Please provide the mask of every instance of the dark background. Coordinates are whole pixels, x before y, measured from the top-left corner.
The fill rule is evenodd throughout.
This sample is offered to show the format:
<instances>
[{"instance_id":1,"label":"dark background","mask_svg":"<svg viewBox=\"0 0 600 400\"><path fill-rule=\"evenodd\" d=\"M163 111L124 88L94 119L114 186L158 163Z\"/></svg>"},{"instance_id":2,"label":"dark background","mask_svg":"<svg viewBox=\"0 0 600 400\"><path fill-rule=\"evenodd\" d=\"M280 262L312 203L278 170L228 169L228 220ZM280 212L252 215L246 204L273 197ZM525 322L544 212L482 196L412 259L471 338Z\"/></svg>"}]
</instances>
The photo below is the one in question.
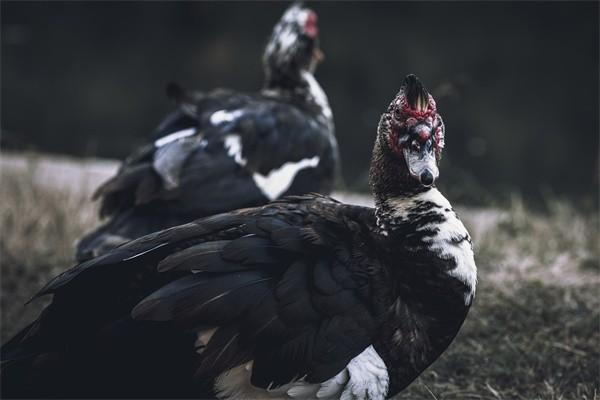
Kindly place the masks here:
<instances>
[{"instance_id":1,"label":"dark background","mask_svg":"<svg viewBox=\"0 0 600 400\"><path fill-rule=\"evenodd\" d=\"M366 174L378 119L407 73L416 73L433 93L446 123L446 143L440 183L452 199L480 203L504 199L516 192L534 200L553 195L596 201L598 190L598 57L598 2L525 2L319 3L309 3L318 14L322 48L327 56L316 76L328 94L334 113L347 189L366 190ZM193 89L207 90L222 86L247 91L257 90L262 85L261 53L272 28L287 5L282 3L196 2L2 2L2 141L5 149L40 151L75 155L121 158L146 139L172 105L163 93L166 82L173 80Z\"/></svg>"}]
</instances>

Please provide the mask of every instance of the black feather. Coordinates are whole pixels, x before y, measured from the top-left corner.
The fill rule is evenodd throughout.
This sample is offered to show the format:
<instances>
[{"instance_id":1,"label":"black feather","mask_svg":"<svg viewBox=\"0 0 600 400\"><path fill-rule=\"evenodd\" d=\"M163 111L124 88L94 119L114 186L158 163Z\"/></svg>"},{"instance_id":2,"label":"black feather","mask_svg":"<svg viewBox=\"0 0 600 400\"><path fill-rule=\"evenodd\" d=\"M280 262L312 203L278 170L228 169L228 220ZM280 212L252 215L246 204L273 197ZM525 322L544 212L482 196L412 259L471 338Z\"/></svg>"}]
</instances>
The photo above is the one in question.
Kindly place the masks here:
<instances>
[{"instance_id":1,"label":"black feather","mask_svg":"<svg viewBox=\"0 0 600 400\"><path fill-rule=\"evenodd\" d=\"M203 356L200 365L195 372L196 379L201 379L204 375L215 376L231 368L231 365L239 365L252 359L252 352L247 343L241 343L240 332L240 327L236 324L220 326L210 340L207 347L203 352Z\"/></svg>"},{"instance_id":2,"label":"black feather","mask_svg":"<svg viewBox=\"0 0 600 400\"><path fill-rule=\"evenodd\" d=\"M170 255L159 263L157 269L160 273L172 270L193 270L198 272L217 264L211 257L219 254L222 250L230 241L226 240L219 240L221 241L204 242L186 248L176 253ZM236 264L228 264L235 268Z\"/></svg>"},{"instance_id":3,"label":"black feather","mask_svg":"<svg viewBox=\"0 0 600 400\"><path fill-rule=\"evenodd\" d=\"M270 240L253 236L246 236L241 238L230 241L223 249L222 254L222 258L227 261L244 265L262 265L280 263L281 259L276 256L282 251L273 243Z\"/></svg>"},{"instance_id":4,"label":"black feather","mask_svg":"<svg viewBox=\"0 0 600 400\"><path fill-rule=\"evenodd\" d=\"M253 303L246 296L252 299L258 293L265 290L264 283L272 279L258 272L240 272L216 276L205 276L201 274L196 274L183 277L163 287L141 301L131 312L134 319L160 321L171 320L175 322L193 325L194 319L210 325L218 325L235 318Z\"/></svg>"}]
</instances>

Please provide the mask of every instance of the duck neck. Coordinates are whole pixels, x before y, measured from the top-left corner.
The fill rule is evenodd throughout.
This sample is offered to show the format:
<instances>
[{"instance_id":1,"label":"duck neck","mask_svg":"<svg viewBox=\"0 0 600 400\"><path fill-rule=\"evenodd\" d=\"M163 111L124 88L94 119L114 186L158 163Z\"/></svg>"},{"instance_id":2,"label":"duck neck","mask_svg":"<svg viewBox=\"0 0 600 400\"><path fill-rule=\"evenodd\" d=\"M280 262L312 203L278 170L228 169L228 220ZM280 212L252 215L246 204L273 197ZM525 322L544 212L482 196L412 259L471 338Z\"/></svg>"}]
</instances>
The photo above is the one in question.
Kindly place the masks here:
<instances>
[{"instance_id":1,"label":"duck neck","mask_svg":"<svg viewBox=\"0 0 600 400\"><path fill-rule=\"evenodd\" d=\"M302 70L297 67L294 67L287 64L279 65L275 63L271 63L265 62L265 79L264 90L268 90L286 92L293 92L307 86L302 77Z\"/></svg>"},{"instance_id":2,"label":"duck neck","mask_svg":"<svg viewBox=\"0 0 600 400\"><path fill-rule=\"evenodd\" d=\"M328 122L332 123L332 114L326 94L310 70L306 69L287 71L271 68L266 68L265 74L266 74L265 84L262 93L267 96L276 97L291 100L305 106L319 115L322 115Z\"/></svg>"},{"instance_id":3,"label":"duck neck","mask_svg":"<svg viewBox=\"0 0 600 400\"><path fill-rule=\"evenodd\" d=\"M377 137L373 150L372 160L370 169L369 180L373 195L374 195L378 219L383 218L394 218L387 211L389 207L389 199L404 199L408 202L417 196L432 189L432 187L425 187L412 178L404 160L394 155L385 142L385 136L380 134ZM380 129L386 122L383 117L380 123Z\"/></svg>"},{"instance_id":4,"label":"duck neck","mask_svg":"<svg viewBox=\"0 0 600 400\"><path fill-rule=\"evenodd\" d=\"M374 148L370 172L370 183L375 200L375 212L378 230L380 234L394 241L399 240L404 244L409 244L413 247L425 247L420 234L416 234L424 225L434 222L441 222L444 218L439 207L433 207L433 202L427 199L442 198L443 200L435 200L436 204L441 203L445 205L447 201L435 187L427 187L422 185L411 176L404 160L395 155L388 147L384 135L378 135ZM401 251L405 246L400 246Z\"/></svg>"},{"instance_id":5,"label":"duck neck","mask_svg":"<svg viewBox=\"0 0 600 400\"><path fill-rule=\"evenodd\" d=\"M448 292L452 295L458 293L466 305L470 304L475 291L476 279L476 271L470 237L466 229L453 210L448 200L434 187L425 187L412 178L400 159L387 149L384 135L378 135L374 150L370 174L370 181L375 198L376 206L375 214L378 232L388 244L390 262L405 266L395 272L400 274L413 273L421 274L428 270L440 279L453 282L443 287L454 288Z\"/></svg>"}]
</instances>

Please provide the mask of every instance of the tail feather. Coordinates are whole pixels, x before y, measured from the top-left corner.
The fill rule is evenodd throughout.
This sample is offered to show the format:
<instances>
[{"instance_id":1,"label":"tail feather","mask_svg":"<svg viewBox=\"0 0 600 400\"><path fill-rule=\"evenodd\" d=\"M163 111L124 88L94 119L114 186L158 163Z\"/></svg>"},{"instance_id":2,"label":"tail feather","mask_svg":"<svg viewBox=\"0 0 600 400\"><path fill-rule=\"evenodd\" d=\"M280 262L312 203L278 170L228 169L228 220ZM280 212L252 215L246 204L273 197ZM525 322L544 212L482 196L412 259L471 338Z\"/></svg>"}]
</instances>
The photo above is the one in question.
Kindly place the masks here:
<instances>
[{"instance_id":1,"label":"tail feather","mask_svg":"<svg viewBox=\"0 0 600 400\"><path fill-rule=\"evenodd\" d=\"M153 168L151 163L145 163L134 166L124 169L118 174L100 186L91 197L95 200L101 198L100 216L104 217L112 215L120 211L129 209L134 205L146 204L156 199L162 189L160 177L156 173Z\"/></svg>"}]
</instances>

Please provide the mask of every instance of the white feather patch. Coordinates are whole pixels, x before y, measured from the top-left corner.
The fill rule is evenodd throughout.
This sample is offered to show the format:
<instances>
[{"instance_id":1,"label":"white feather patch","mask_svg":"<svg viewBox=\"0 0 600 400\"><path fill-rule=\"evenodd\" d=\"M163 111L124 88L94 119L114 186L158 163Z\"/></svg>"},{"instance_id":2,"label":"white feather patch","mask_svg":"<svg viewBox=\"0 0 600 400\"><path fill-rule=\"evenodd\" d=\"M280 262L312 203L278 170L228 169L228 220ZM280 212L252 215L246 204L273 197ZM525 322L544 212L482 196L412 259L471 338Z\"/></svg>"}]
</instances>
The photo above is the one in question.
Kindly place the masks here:
<instances>
[{"instance_id":1,"label":"white feather patch","mask_svg":"<svg viewBox=\"0 0 600 400\"><path fill-rule=\"evenodd\" d=\"M161 147L169 143L182 138L194 135L196 132L196 128L189 128L179 131L175 132L156 140L154 143L155 147Z\"/></svg>"},{"instance_id":2,"label":"white feather patch","mask_svg":"<svg viewBox=\"0 0 600 400\"><path fill-rule=\"evenodd\" d=\"M212 125L216 126L225 123L231 122L242 115L243 115L244 111L242 110L235 110L231 111L225 110L220 110L215 112L211 115L209 119Z\"/></svg>"},{"instance_id":3,"label":"white feather patch","mask_svg":"<svg viewBox=\"0 0 600 400\"><path fill-rule=\"evenodd\" d=\"M291 185L296 175L300 170L311 167L315 169L318 165L320 160L319 156L313 156L315 157L303 159L297 162L286 162L280 167L270 171L268 175L264 176L256 172L253 175L254 182L267 198L270 200L276 199L284 193Z\"/></svg>"},{"instance_id":4,"label":"white feather patch","mask_svg":"<svg viewBox=\"0 0 600 400\"><path fill-rule=\"evenodd\" d=\"M385 399L389 385L389 377L387 369L383 361L372 346L370 346L356 357L337 375L322 383L306 383L303 378L276 388L263 389L253 386L250 381L252 373L252 361L234 368L219 375L215 381L214 388L218 398L230 400L239 399L276 399L287 400L291 399L302 400L314 399L327 400L341 399L364 400L374 400Z\"/></svg>"},{"instance_id":5,"label":"white feather patch","mask_svg":"<svg viewBox=\"0 0 600 400\"><path fill-rule=\"evenodd\" d=\"M280 45L280 51L284 53L288 52L291 47L295 42L298 38L297 34L293 32L291 28L287 28L283 30L282 30L279 35L278 37Z\"/></svg>"},{"instance_id":6,"label":"white feather patch","mask_svg":"<svg viewBox=\"0 0 600 400\"><path fill-rule=\"evenodd\" d=\"M356 400L363 399L385 399L389 385L389 376L385 364L376 351L372 346L370 346L351 361L346 367L349 373L350 378L340 398Z\"/></svg>"},{"instance_id":7,"label":"white feather patch","mask_svg":"<svg viewBox=\"0 0 600 400\"><path fill-rule=\"evenodd\" d=\"M321 388L317 391L316 396L319 399L324 399L333 397L337 395L342 392L346 384L350 378L349 373L347 368L338 373L334 378L328 380L321 384Z\"/></svg>"},{"instance_id":8,"label":"white feather patch","mask_svg":"<svg viewBox=\"0 0 600 400\"><path fill-rule=\"evenodd\" d=\"M449 275L463 282L470 290L465 293L465 304L470 304L476 291L477 277L477 270L469 234L461 221L456 215L447 199L434 187L427 191L414 196L389 199L387 203L394 211L393 217L406 219L411 211L416 206L415 201L431 202L438 206L436 211L444 215L445 221L441 223L432 223L417 228L421 230L437 227L438 231L433 236L425 238L424 242L428 244L430 249L444 259L453 258L456 263L456 267L448 271ZM454 239L467 236L469 240L464 240L456 243Z\"/></svg>"},{"instance_id":9,"label":"white feather patch","mask_svg":"<svg viewBox=\"0 0 600 400\"><path fill-rule=\"evenodd\" d=\"M298 172L303 169L308 168L316 168L321 160L317 155L313 157L304 159L296 162L287 162L278 168L271 170L267 175L263 175L255 171L252 176L255 184L268 199L272 201L280 197L284 192L288 190ZM224 144L224 148L226 149L228 156L232 157L239 166L247 166L247 159L242 156L242 146L241 137L236 134L225 135Z\"/></svg>"},{"instance_id":10,"label":"white feather patch","mask_svg":"<svg viewBox=\"0 0 600 400\"><path fill-rule=\"evenodd\" d=\"M332 119L332 112L326 95L322 88L317 81L311 72L307 71L303 71L302 74L303 77L308 84L310 93L314 99L316 103L322 110L324 116L328 119Z\"/></svg>"},{"instance_id":11,"label":"white feather patch","mask_svg":"<svg viewBox=\"0 0 600 400\"><path fill-rule=\"evenodd\" d=\"M227 151L228 156L233 157L235 162L240 166L244 166L247 164L247 160L242 157L242 148L241 137L235 134L231 134L226 136L225 135L224 146Z\"/></svg>"}]
</instances>

